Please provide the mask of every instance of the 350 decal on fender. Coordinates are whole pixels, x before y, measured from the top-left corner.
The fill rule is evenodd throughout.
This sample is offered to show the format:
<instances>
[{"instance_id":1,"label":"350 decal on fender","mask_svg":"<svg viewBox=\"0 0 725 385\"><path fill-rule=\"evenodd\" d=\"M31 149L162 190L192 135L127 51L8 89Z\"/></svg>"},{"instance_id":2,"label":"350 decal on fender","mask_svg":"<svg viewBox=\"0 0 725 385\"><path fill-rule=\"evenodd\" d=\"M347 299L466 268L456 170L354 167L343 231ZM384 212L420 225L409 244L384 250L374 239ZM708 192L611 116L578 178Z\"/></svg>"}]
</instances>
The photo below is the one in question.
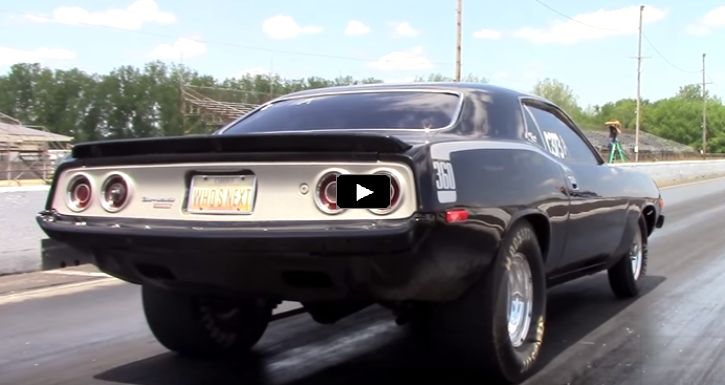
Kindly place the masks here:
<instances>
[{"instance_id":1,"label":"350 decal on fender","mask_svg":"<svg viewBox=\"0 0 725 385\"><path fill-rule=\"evenodd\" d=\"M450 162L446 161L433 161L433 167L436 171L436 188L439 190L455 190L456 186L453 168Z\"/></svg>"}]
</instances>

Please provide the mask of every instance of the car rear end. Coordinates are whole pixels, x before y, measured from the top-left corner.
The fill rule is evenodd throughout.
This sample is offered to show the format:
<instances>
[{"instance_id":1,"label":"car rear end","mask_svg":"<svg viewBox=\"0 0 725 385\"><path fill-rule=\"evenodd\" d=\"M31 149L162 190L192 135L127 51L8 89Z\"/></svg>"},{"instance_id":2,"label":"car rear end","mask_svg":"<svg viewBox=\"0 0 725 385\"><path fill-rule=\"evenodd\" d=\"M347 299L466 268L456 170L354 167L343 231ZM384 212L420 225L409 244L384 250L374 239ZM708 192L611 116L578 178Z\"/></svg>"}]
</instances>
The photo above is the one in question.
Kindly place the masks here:
<instances>
[{"instance_id":1,"label":"car rear end","mask_svg":"<svg viewBox=\"0 0 725 385\"><path fill-rule=\"evenodd\" d=\"M291 121L285 112L314 105L330 95L310 96L290 99L285 106L264 107L239 122L252 119L250 131L235 132L235 123L219 135L92 143L75 146L72 159L60 166L39 223L50 237L88 251L101 270L130 282L149 283L193 291L229 293L303 301L358 298L385 301L450 299L460 294L465 284L445 284L468 273L471 263L462 246L472 241L463 231L446 226L445 217L424 203L434 184L426 164L427 145L421 139L430 135L425 130L452 127L460 110L461 95L444 93L450 106L443 114L423 121L416 140L404 141L390 134L396 130L279 129L275 132L263 132L270 127ZM391 203L386 209L344 209L337 206L336 176L343 174L386 174L391 179ZM366 95L355 103L368 102L368 113L394 102L403 103L412 95L396 94L382 103ZM364 117L347 117L349 122L312 119L306 125L351 127ZM314 114L315 110L295 115L297 123ZM441 112L426 105L417 111ZM277 111L264 120L264 110ZM432 94L424 93L421 100L430 101ZM339 108L359 111L342 103ZM417 114L398 115L408 120ZM329 111L329 104L318 107Z\"/></svg>"}]
</instances>

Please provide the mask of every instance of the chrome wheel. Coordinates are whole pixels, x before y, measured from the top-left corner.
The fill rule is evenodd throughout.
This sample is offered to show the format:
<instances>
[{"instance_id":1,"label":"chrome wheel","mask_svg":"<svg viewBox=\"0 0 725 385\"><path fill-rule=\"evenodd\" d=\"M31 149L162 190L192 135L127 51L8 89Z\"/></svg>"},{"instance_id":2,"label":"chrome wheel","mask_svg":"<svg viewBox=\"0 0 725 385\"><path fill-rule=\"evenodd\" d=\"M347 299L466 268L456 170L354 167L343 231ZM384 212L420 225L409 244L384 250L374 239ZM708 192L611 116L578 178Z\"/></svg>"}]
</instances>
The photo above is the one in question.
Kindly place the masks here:
<instances>
[{"instance_id":1,"label":"chrome wheel","mask_svg":"<svg viewBox=\"0 0 725 385\"><path fill-rule=\"evenodd\" d=\"M522 253L516 253L511 257L507 272L507 310L508 332L511 343L515 347L521 346L527 337L531 323L533 304L533 285L531 269L527 259Z\"/></svg>"},{"instance_id":2,"label":"chrome wheel","mask_svg":"<svg viewBox=\"0 0 725 385\"><path fill-rule=\"evenodd\" d=\"M634 280L637 280L641 274L643 257L641 232L637 231L629 252L629 257L633 274Z\"/></svg>"}]
</instances>

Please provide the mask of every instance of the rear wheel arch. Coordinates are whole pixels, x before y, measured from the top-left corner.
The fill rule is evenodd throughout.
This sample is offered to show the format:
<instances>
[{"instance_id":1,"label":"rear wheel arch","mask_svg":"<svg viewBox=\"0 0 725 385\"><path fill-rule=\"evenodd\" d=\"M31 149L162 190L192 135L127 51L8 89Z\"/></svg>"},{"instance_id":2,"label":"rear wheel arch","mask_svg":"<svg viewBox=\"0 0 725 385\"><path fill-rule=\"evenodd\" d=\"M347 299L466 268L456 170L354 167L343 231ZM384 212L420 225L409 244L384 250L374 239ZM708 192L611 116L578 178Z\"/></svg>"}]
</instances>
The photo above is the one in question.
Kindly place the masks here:
<instances>
[{"instance_id":1,"label":"rear wheel arch","mask_svg":"<svg viewBox=\"0 0 725 385\"><path fill-rule=\"evenodd\" d=\"M538 241L543 262L546 262L548 258L551 232L548 218L543 214L539 212L526 212L519 215L514 218L509 225L507 231L515 226L520 221L525 221L529 223L533 229Z\"/></svg>"}]
</instances>

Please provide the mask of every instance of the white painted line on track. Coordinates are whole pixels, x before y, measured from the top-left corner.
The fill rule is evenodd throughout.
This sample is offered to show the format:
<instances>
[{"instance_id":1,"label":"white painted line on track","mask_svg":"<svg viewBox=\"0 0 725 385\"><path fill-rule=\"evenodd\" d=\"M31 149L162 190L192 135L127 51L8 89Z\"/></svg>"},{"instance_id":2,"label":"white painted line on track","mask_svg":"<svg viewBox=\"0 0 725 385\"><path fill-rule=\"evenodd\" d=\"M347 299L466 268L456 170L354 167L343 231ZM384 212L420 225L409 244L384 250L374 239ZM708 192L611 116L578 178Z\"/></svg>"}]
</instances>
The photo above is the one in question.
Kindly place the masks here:
<instances>
[{"instance_id":1,"label":"white painted line on track","mask_svg":"<svg viewBox=\"0 0 725 385\"><path fill-rule=\"evenodd\" d=\"M8 304L23 302L28 300L48 298L57 296L73 294L86 291L97 288L108 287L126 284L126 282L113 278L107 278L88 281L41 288L14 293L7 294L0 297L0 306Z\"/></svg>"},{"instance_id":2,"label":"white painted line on track","mask_svg":"<svg viewBox=\"0 0 725 385\"><path fill-rule=\"evenodd\" d=\"M64 275L75 276L98 277L110 278L111 276L105 273L99 272L90 272L70 270L47 270L40 273L45 274Z\"/></svg>"},{"instance_id":3,"label":"white painted line on track","mask_svg":"<svg viewBox=\"0 0 725 385\"><path fill-rule=\"evenodd\" d=\"M35 185L33 186L14 186L0 187L0 193L26 192L39 191L49 191L50 186L46 185Z\"/></svg>"},{"instance_id":4,"label":"white painted line on track","mask_svg":"<svg viewBox=\"0 0 725 385\"><path fill-rule=\"evenodd\" d=\"M663 187L660 188L660 190L666 190L675 188L686 187L715 181L724 180L725 180L725 177L720 177L710 178L706 178L701 180L690 182L680 184L676 184Z\"/></svg>"}]
</instances>

